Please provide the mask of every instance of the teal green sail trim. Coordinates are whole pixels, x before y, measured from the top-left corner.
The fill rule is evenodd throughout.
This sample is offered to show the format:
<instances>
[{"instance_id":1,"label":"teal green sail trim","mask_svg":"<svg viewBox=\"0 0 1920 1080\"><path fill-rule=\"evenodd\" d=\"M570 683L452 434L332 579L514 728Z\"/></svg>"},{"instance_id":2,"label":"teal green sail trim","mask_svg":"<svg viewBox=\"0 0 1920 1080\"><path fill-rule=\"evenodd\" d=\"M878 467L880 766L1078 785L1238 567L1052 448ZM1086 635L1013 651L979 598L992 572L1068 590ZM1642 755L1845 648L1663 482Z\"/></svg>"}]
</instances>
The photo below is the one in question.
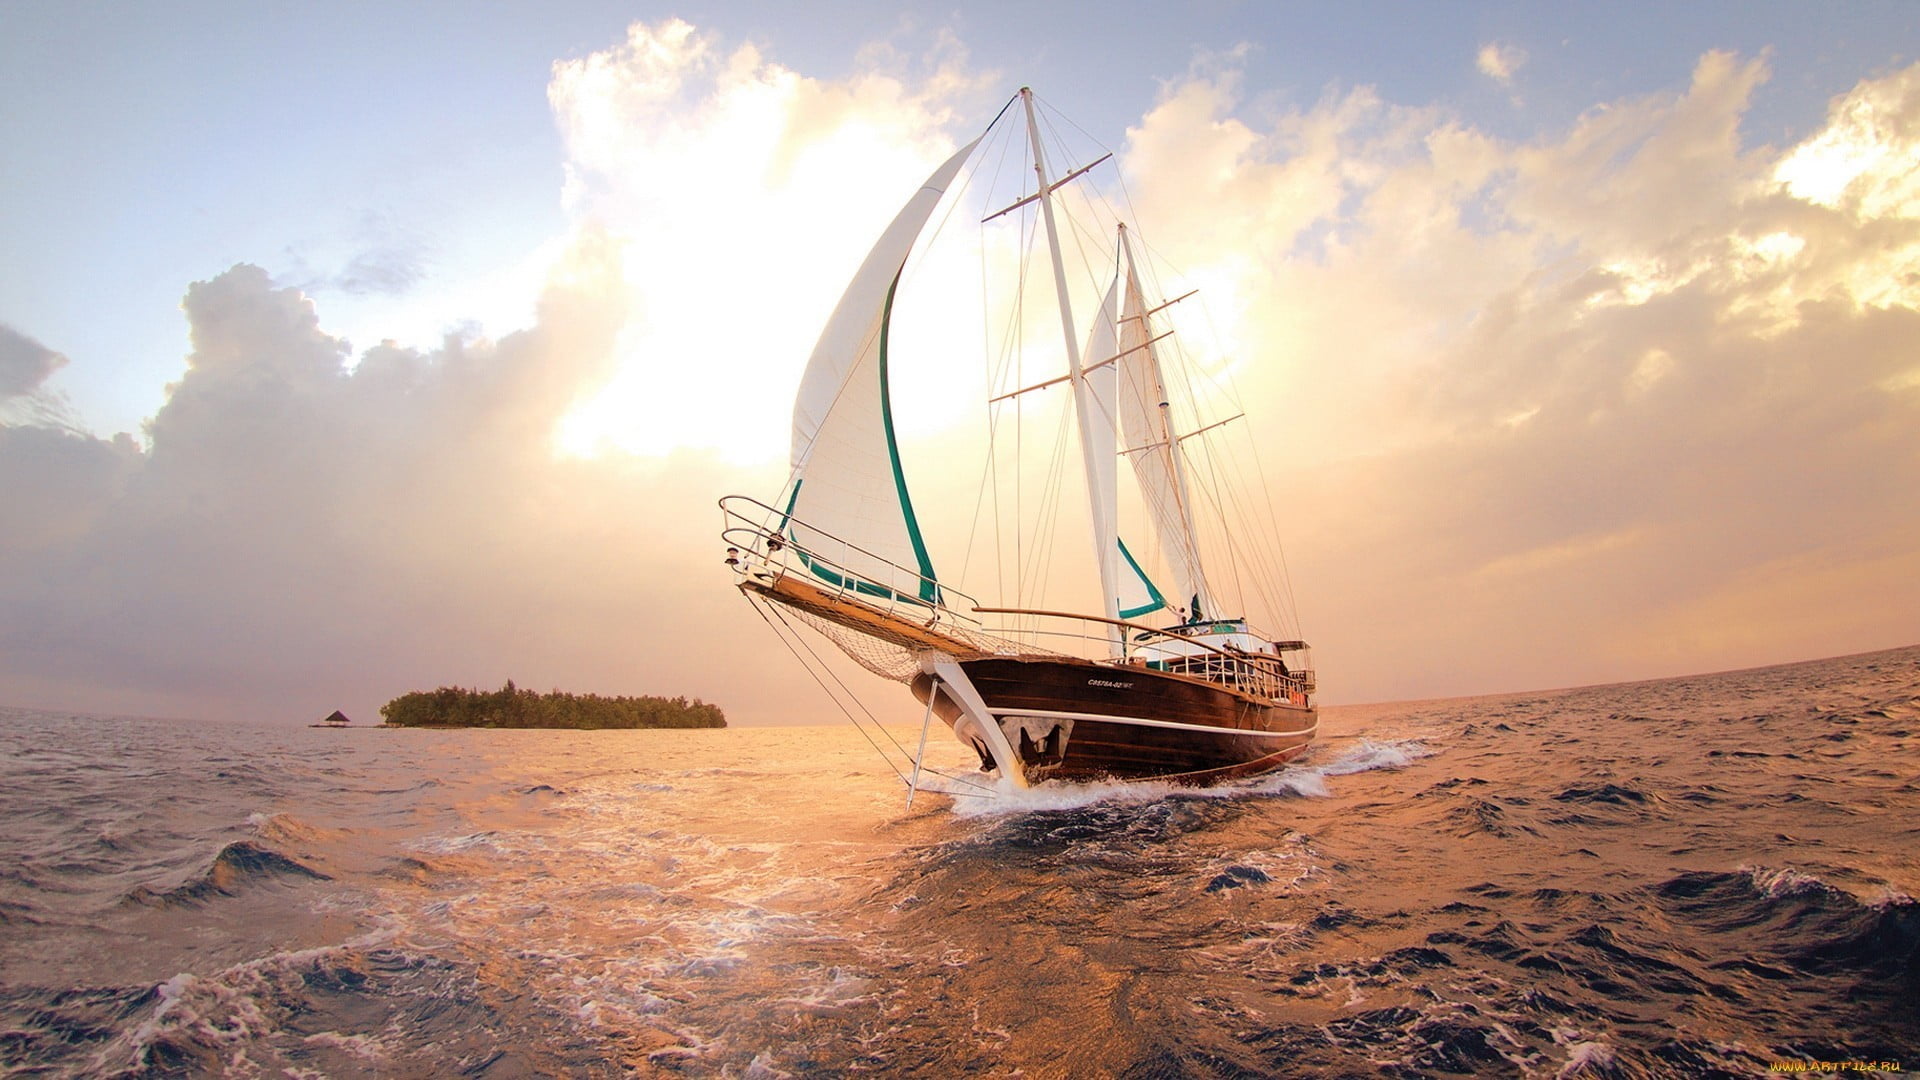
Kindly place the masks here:
<instances>
[{"instance_id":1,"label":"teal green sail trim","mask_svg":"<svg viewBox=\"0 0 1920 1080\"><path fill-rule=\"evenodd\" d=\"M1131 619L1168 607L1164 597L1136 561L1122 540L1116 539L1120 554L1147 591L1152 603L1134 608L1118 610L1119 618Z\"/></svg>"},{"instance_id":2,"label":"teal green sail trim","mask_svg":"<svg viewBox=\"0 0 1920 1080\"><path fill-rule=\"evenodd\" d=\"M917 597L902 594L886 586L844 573L813 558L800 542L793 529L792 511L796 503L802 481L796 481L777 531L784 535L804 568L821 580L837 588L849 589L857 594L884 600L894 600L918 606L933 606Z\"/></svg>"},{"instance_id":3,"label":"teal green sail trim","mask_svg":"<svg viewBox=\"0 0 1920 1080\"><path fill-rule=\"evenodd\" d=\"M897 494L920 577L919 600L931 605L938 605L944 602L913 509L898 450L891 408L889 381L889 341L891 313L903 266L889 286L882 312L878 358L879 389L884 432Z\"/></svg>"}]
</instances>

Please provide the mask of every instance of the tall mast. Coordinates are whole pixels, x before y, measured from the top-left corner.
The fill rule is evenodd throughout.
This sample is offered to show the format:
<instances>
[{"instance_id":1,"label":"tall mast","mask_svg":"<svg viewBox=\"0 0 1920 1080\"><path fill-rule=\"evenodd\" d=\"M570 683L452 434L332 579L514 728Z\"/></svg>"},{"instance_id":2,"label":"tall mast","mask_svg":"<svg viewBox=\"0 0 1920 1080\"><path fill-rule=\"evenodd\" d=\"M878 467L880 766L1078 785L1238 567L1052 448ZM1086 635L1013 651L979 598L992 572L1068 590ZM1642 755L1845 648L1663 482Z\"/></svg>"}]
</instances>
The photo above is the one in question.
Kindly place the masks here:
<instances>
[{"instance_id":1,"label":"tall mast","mask_svg":"<svg viewBox=\"0 0 1920 1080\"><path fill-rule=\"evenodd\" d=\"M1111 619L1118 619L1118 557L1116 496L1110 482L1104 482L1097 467L1092 423L1101 422L1111 423L1111 417L1098 422L1093 393L1084 372L1071 309L1068 287L1052 202L1052 185L1048 176L1031 90L1023 87L1020 93L1026 115L1037 180L1040 205L1051 258L1079 430L1093 532L1094 550L1102 590L1104 614ZM1109 627L1110 650L1116 658L1124 652L1119 627Z\"/></svg>"}]
</instances>

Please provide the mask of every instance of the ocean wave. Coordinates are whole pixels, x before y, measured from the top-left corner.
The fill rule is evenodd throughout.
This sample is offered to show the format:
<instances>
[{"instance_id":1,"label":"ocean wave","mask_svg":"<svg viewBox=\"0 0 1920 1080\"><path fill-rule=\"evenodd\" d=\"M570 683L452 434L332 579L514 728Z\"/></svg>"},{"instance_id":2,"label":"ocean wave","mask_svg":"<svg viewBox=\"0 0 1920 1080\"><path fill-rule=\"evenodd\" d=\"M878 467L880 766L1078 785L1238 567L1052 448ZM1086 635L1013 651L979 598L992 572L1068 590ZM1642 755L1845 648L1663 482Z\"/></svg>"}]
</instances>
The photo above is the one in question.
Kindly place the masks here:
<instances>
[{"instance_id":1,"label":"ocean wave","mask_svg":"<svg viewBox=\"0 0 1920 1080\"><path fill-rule=\"evenodd\" d=\"M1334 760L1318 768L1323 775L1348 775L1371 770L1399 768L1431 755L1436 752L1417 740L1388 740L1377 742L1363 737L1353 745L1342 750Z\"/></svg>"},{"instance_id":2,"label":"ocean wave","mask_svg":"<svg viewBox=\"0 0 1920 1080\"><path fill-rule=\"evenodd\" d=\"M416 885L435 885L477 877L496 869L495 864L484 858L456 855L428 855L424 852L398 857L388 866L375 873L382 878L406 881Z\"/></svg>"},{"instance_id":3,"label":"ocean wave","mask_svg":"<svg viewBox=\"0 0 1920 1080\"><path fill-rule=\"evenodd\" d=\"M1618 806L1641 806L1657 800L1655 796L1631 784L1617 784L1609 782L1590 786L1577 785L1566 788L1552 797L1557 801Z\"/></svg>"},{"instance_id":4,"label":"ocean wave","mask_svg":"<svg viewBox=\"0 0 1920 1080\"><path fill-rule=\"evenodd\" d=\"M550 1029L573 1021L526 997L525 985L501 986L498 976L466 963L400 947L381 933L338 944L279 952L211 972L181 972L154 985L54 994L33 1013L34 1028L20 1033L41 1070L59 1075L126 1078L155 1076L558 1075L575 1071L563 1065L565 1051L524 1037L522 1023ZM62 1029L49 1022L60 1009L67 1018ZM569 1050L596 1042L574 1036Z\"/></svg>"},{"instance_id":5,"label":"ocean wave","mask_svg":"<svg viewBox=\"0 0 1920 1080\"><path fill-rule=\"evenodd\" d=\"M418 850L437 855L454 854L480 849L485 849L496 852L504 852L508 850L501 842L501 835L498 831L488 830L480 832L456 836L443 836L431 838L419 845Z\"/></svg>"},{"instance_id":6,"label":"ocean wave","mask_svg":"<svg viewBox=\"0 0 1920 1080\"><path fill-rule=\"evenodd\" d=\"M201 904L216 897L235 897L250 884L277 879L331 880L330 876L274 850L239 840L223 847L203 874L170 889L160 890L141 884L124 895L122 903L161 907Z\"/></svg>"},{"instance_id":7,"label":"ocean wave","mask_svg":"<svg viewBox=\"0 0 1920 1080\"><path fill-rule=\"evenodd\" d=\"M36 909L32 904L8 900L0 900L0 926L15 925L42 925L43 921L34 914Z\"/></svg>"},{"instance_id":8,"label":"ocean wave","mask_svg":"<svg viewBox=\"0 0 1920 1080\"><path fill-rule=\"evenodd\" d=\"M1890 992L1909 993L1920 980L1920 903L1884 885L1866 899L1817 876L1794 868L1744 865L1732 872L1689 872L1661 884L1654 892L1673 914L1715 934L1770 971L1780 963L1802 972L1862 978L1855 995L1874 998ZM1897 983L1906 983L1906 991L1895 990Z\"/></svg>"},{"instance_id":9,"label":"ocean wave","mask_svg":"<svg viewBox=\"0 0 1920 1080\"><path fill-rule=\"evenodd\" d=\"M1468 796L1463 803L1447 810L1445 817L1453 826L1454 835L1465 837L1482 833L1501 839L1511 838L1517 834L1540 835L1530 826L1509 822L1506 808L1495 801Z\"/></svg>"},{"instance_id":10,"label":"ocean wave","mask_svg":"<svg viewBox=\"0 0 1920 1080\"><path fill-rule=\"evenodd\" d=\"M1568 1080L1575 1077L1594 1077L1614 1075L1615 1056L1612 1047L1601 1041L1581 1041L1564 1044L1569 1056L1556 1075L1561 1080Z\"/></svg>"},{"instance_id":11,"label":"ocean wave","mask_svg":"<svg viewBox=\"0 0 1920 1080\"><path fill-rule=\"evenodd\" d=\"M265 840L290 844L312 844L338 840L351 835L353 830L316 825L286 813L267 814L256 812L248 816L247 821L258 836Z\"/></svg>"}]
</instances>

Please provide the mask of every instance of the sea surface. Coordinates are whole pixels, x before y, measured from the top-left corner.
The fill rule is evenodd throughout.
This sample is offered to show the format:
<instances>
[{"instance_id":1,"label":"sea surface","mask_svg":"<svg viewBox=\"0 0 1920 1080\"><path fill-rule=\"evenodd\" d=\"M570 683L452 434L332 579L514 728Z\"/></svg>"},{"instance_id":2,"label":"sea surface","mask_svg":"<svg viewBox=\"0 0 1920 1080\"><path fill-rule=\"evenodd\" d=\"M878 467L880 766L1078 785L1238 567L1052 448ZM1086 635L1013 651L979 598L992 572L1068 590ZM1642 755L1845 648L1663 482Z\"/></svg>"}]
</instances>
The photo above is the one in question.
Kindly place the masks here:
<instances>
[{"instance_id":1,"label":"sea surface","mask_svg":"<svg viewBox=\"0 0 1920 1080\"><path fill-rule=\"evenodd\" d=\"M1710 1077L1853 1065L1920 1065L1920 647L1754 671L1576 690L1324 710L1323 740L1286 772L1207 792L1148 786L1055 788L1002 799L922 793L907 807L901 782L853 727L637 732L318 730L0 710L0 1071L21 1076L518 1076ZM937 737L934 764L959 774L970 754ZM903 724L888 733L911 749L919 711L902 693Z\"/></svg>"}]
</instances>

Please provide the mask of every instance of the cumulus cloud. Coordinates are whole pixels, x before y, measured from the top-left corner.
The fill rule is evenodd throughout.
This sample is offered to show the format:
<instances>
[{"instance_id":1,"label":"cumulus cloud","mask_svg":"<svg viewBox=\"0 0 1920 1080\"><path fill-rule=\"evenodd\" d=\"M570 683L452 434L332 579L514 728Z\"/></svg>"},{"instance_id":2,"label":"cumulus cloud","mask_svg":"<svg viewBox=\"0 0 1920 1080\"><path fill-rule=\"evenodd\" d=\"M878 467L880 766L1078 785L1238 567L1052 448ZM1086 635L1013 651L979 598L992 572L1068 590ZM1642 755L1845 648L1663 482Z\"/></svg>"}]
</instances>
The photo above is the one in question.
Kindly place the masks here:
<instances>
[{"instance_id":1,"label":"cumulus cloud","mask_svg":"<svg viewBox=\"0 0 1920 1080\"><path fill-rule=\"evenodd\" d=\"M1333 700L1495 690L1779 660L1913 641L1920 602L1920 286L1915 169L1920 65L1864 82L1834 102L1823 128L1794 147L1747 146L1738 129L1766 64L1715 52L1670 92L1599 104L1565 130L1513 143L1435 107L1394 103L1363 87L1250 120L1232 63L1176 80L1128 132L1121 158L1140 223L1165 258L1203 283L1210 313L1241 354L1242 397L1261 428L1303 618ZM674 22L637 26L619 47L555 67L550 95L570 153L566 198L576 221L530 324L495 340L456 334L432 350L348 347L306 293L244 264L188 288L189 365L139 444L0 419L0 694L14 702L187 714L309 718L343 705L359 719L399 691L450 681L702 695L744 719L827 718L816 693L726 585L715 553L716 495L776 490L792 386L821 319L893 206L873 193L910 189L952 144L947 122L976 86L952 53L818 81ZM58 355L17 333L0 337L0 386L37 393ZM751 429L771 432L750 468L708 449ZM555 456L567 432L645 453ZM928 501L928 516L963 513L972 489ZM599 408L657 433L626 436Z\"/></svg>"},{"instance_id":2,"label":"cumulus cloud","mask_svg":"<svg viewBox=\"0 0 1920 1080\"><path fill-rule=\"evenodd\" d=\"M575 219L531 326L493 341L456 335L426 353L385 345L358 352L326 330L314 298L364 277L371 288L404 288L417 263L406 246L318 276L294 257L295 287L250 264L191 285L182 304L192 338L186 371L147 426L149 448L24 421L0 425L0 500L9 510L0 570L0 686L11 701L197 714L282 716L344 705L357 717L404 689L455 681L702 695L752 719L794 716L797 667L766 684L739 678L739 642L761 629L744 605L730 605L714 542L719 492L772 490L780 481L685 449L737 429L784 441L789 393L757 384L767 370L795 380L823 308L888 211L846 179L849 158L911 186L949 148L942 103L966 81L948 45L910 63L924 72L912 83L872 70L835 83L800 77L744 48L725 51L684 24L637 25L623 46L554 69L552 102L569 150L567 204ZM668 437L641 443L653 456L555 456L584 400L612 385L621 419ZM9 353L7 377L25 385L45 376L47 353Z\"/></svg>"},{"instance_id":3,"label":"cumulus cloud","mask_svg":"<svg viewBox=\"0 0 1920 1080\"><path fill-rule=\"evenodd\" d=\"M14 697L82 707L292 719L342 706L362 720L392 694L440 682L521 683L618 692L718 693L721 685L686 675L721 635L683 570L711 527L712 469L698 460L559 462L549 453L551 428L583 390L605 378L625 311L616 252L583 236L542 301L537 324L496 341L453 338L428 353L381 345L352 360L300 290L276 286L263 269L243 264L189 289L183 305L193 337L188 369L150 425L151 448L24 427L0 428L0 486L8 501L7 557L0 560L0 680Z\"/></svg>"},{"instance_id":4,"label":"cumulus cloud","mask_svg":"<svg viewBox=\"0 0 1920 1080\"><path fill-rule=\"evenodd\" d=\"M1504 86L1510 85L1516 72L1527 63L1528 56L1524 49L1508 43L1489 42L1482 45L1476 56L1476 64L1480 72Z\"/></svg>"},{"instance_id":5,"label":"cumulus cloud","mask_svg":"<svg viewBox=\"0 0 1920 1080\"><path fill-rule=\"evenodd\" d=\"M874 192L910 192L956 145L946 128L954 107L978 90L956 43L944 38L926 58L903 57L889 49L867 53L864 63L888 62L906 69L867 67L838 82L811 78L768 59L750 44L732 47L682 21L635 25L620 46L556 65L548 94L569 155L564 199L571 213L605 231L626 249L629 292L644 313L618 343L623 363L615 380L571 418L565 434L572 450L610 446L651 454L673 446L709 446L738 462L766 460L784 450L791 392L823 317L896 206ZM729 397L733 422L720 426L685 409L684 402Z\"/></svg>"},{"instance_id":6,"label":"cumulus cloud","mask_svg":"<svg viewBox=\"0 0 1920 1080\"><path fill-rule=\"evenodd\" d=\"M1685 90L1597 106L1564 133L1511 145L1431 111L1390 106L1363 90L1285 116L1264 132L1234 118L1232 87L1213 80L1176 86L1130 138L1135 185L1164 191L1197 160L1221 181L1200 193L1213 230L1242 240L1229 264L1208 239L1180 256L1237 276L1242 337L1271 349L1248 394L1271 405L1297 404L1270 433L1296 469L1284 498L1301 507L1294 553L1305 616L1337 664L1357 662L1386 694L1491 688L1529 668L1523 682L1584 681L1901 643L1914 637L1920 601L1920 510L1906 493L1920 488L1920 276L1912 272L1913 67L1863 84L1833 104L1823 131L1784 151L1741 144L1738 125L1766 64L1715 52L1701 58ZM1155 204L1177 219L1199 209Z\"/></svg>"}]
</instances>

